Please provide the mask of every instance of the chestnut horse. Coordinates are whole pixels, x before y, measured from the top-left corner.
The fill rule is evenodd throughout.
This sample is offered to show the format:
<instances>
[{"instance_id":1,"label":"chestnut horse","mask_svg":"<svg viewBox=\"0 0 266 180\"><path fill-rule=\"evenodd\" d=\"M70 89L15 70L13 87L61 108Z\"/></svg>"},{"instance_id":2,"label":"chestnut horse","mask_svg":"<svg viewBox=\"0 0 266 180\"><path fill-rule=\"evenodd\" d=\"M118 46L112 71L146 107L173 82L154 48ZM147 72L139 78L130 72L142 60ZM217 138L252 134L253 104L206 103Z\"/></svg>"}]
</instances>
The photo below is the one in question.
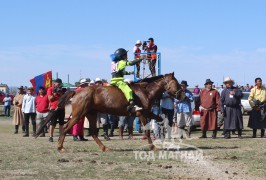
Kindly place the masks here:
<instances>
[{"instance_id":1,"label":"chestnut horse","mask_svg":"<svg viewBox=\"0 0 266 180\"><path fill-rule=\"evenodd\" d=\"M63 144L65 137L67 133L81 118L81 117L86 116L89 121L91 132L90 132L93 138L99 146L104 152L109 150L100 140L97 136L96 129L96 120L98 112L110 114L120 116L128 116L133 115L127 111L128 102L123 93L123 92L116 87L112 86L104 86L100 87L96 86L90 86L78 91L72 91L67 93L62 96L58 103L58 108L64 108L68 102L72 97L72 119L68 122L64 128L64 132L61 134L60 139L58 145L58 150L61 151L63 150ZM156 115L151 112L151 108L155 100L161 99L163 92L167 91L171 95L178 99L184 99L181 88L178 82L174 76L174 73L168 74L145 79L140 82L135 83L131 83L130 86L134 93L135 99L135 103L141 107L143 107L143 110L136 112L135 116L138 116L144 127L147 123L147 118L154 119L158 121L162 121L162 118ZM154 150L155 148L150 137L150 129L145 131L147 137L150 149ZM52 117L48 117L45 123L47 123ZM36 138L39 134L39 129L36 136Z\"/></svg>"}]
</instances>

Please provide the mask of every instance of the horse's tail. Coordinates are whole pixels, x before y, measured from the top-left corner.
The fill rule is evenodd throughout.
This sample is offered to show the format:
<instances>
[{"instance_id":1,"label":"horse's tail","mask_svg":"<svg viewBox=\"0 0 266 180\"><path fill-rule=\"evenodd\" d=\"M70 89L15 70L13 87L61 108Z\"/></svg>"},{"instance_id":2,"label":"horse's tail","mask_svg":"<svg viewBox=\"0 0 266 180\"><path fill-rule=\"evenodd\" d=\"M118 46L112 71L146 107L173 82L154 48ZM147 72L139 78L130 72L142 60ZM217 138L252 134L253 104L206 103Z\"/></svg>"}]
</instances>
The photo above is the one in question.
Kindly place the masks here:
<instances>
[{"instance_id":1,"label":"horse's tail","mask_svg":"<svg viewBox=\"0 0 266 180\"><path fill-rule=\"evenodd\" d=\"M74 91L70 91L66 93L59 99L58 103L58 107L60 108L64 108L70 99L74 96L76 92Z\"/></svg>"},{"instance_id":2,"label":"horse's tail","mask_svg":"<svg viewBox=\"0 0 266 180\"><path fill-rule=\"evenodd\" d=\"M45 120L46 121L41 121L40 125L36 133L35 138L36 138L42 133L44 128L52 119L56 118L56 113L58 112L54 111L50 111L48 115ZM75 91L71 91L65 94L59 99L58 104L58 108L64 108L69 100L70 99L75 95Z\"/></svg>"}]
</instances>

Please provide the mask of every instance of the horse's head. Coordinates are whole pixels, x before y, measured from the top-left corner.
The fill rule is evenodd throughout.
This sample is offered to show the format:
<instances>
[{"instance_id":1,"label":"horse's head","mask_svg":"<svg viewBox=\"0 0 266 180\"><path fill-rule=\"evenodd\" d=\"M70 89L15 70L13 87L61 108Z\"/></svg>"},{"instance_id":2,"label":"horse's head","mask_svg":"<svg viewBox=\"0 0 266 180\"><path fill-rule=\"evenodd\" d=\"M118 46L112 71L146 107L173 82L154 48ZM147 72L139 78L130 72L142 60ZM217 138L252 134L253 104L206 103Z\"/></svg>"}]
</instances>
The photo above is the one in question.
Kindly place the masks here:
<instances>
[{"instance_id":1,"label":"horse's head","mask_svg":"<svg viewBox=\"0 0 266 180\"><path fill-rule=\"evenodd\" d=\"M173 73L167 74L164 75L164 79L165 83L164 88L169 94L173 96L177 99L181 101L183 101L185 97L185 95L182 91L181 87L177 80L174 76L174 71Z\"/></svg>"}]
</instances>

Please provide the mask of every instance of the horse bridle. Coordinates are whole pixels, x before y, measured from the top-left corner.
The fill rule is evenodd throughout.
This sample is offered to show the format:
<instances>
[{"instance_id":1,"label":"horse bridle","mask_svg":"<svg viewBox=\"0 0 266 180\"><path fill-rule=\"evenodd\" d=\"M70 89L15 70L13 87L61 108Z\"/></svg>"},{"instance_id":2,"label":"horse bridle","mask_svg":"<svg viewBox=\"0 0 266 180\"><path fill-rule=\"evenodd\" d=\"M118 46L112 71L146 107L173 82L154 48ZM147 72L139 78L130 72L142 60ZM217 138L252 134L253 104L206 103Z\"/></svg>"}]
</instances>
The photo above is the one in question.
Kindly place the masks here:
<instances>
[{"instance_id":1,"label":"horse bridle","mask_svg":"<svg viewBox=\"0 0 266 180\"><path fill-rule=\"evenodd\" d=\"M167 90L165 91L167 91L169 85L168 84L166 81L165 76L163 76L164 81L164 85L167 85L167 88L163 88ZM182 90L183 89L178 89L180 90L176 91L174 95L177 97L177 96ZM174 80L173 78L172 80Z\"/></svg>"}]
</instances>

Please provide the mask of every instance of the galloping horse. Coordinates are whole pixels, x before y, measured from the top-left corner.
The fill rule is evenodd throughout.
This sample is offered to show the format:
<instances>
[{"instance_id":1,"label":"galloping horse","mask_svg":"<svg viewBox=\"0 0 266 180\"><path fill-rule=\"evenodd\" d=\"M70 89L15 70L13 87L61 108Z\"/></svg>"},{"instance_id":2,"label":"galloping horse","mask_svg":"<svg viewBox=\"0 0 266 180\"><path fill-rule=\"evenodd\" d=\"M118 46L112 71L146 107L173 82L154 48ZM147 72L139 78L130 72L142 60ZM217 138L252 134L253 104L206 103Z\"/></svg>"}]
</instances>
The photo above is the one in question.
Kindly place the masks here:
<instances>
[{"instance_id":1,"label":"galloping horse","mask_svg":"<svg viewBox=\"0 0 266 180\"><path fill-rule=\"evenodd\" d=\"M64 149L63 144L65 137L67 133L81 118L81 117L86 116L89 121L91 132L90 132L93 138L102 150L105 152L109 150L99 139L96 132L96 118L98 112L110 114L120 116L128 116L133 115L127 111L128 102L124 95L122 91L117 88L113 86L95 87L97 86L90 86L79 91L73 91L69 92L62 96L58 103L58 108L64 108L68 102L72 97L72 118L70 122L64 127L64 131L61 135L58 145L58 150L61 151ZM184 98L181 88L178 82L174 76L174 73L167 74L145 79L140 82L130 84L135 96L135 103L144 109L135 113L134 115L138 116L144 127L147 123L147 118L154 119L158 121L162 121L162 118L156 115L151 112L151 108L155 100L157 100L161 98L164 91L166 91L171 95L180 100ZM154 150L155 148L150 137L150 129L145 131L147 137L150 149ZM46 121L39 129L37 133L36 137L39 135L39 131L52 117L46 119Z\"/></svg>"}]
</instances>

